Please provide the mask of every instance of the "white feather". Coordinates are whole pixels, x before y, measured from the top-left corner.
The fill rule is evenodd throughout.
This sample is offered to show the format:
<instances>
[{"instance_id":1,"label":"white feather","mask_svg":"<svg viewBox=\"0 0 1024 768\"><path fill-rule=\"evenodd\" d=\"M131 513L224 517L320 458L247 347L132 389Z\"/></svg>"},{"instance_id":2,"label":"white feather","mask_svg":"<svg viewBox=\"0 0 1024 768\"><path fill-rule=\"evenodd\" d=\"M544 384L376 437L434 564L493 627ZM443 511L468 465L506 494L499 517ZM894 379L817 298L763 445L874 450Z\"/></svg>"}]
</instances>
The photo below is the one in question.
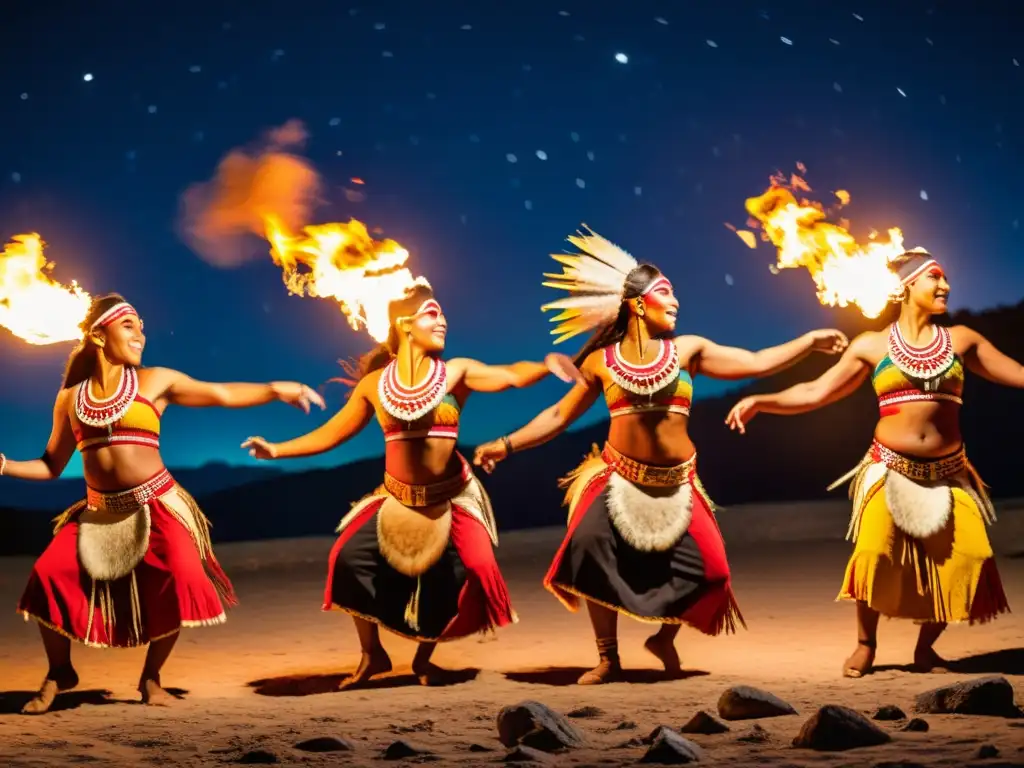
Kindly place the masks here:
<instances>
[{"instance_id":1,"label":"white feather","mask_svg":"<svg viewBox=\"0 0 1024 768\"><path fill-rule=\"evenodd\" d=\"M626 277L639 264L632 256L606 239L587 228L587 234L580 233L567 239L582 252L577 254L552 254L552 258L564 266L561 274L544 273L551 280L543 282L544 286L562 290L575 295L543 305L542 310L563 310L551 320L559 324L551 333L558 336L557 343L612 321L618 313Z\"/></svg>"}]
</instances>

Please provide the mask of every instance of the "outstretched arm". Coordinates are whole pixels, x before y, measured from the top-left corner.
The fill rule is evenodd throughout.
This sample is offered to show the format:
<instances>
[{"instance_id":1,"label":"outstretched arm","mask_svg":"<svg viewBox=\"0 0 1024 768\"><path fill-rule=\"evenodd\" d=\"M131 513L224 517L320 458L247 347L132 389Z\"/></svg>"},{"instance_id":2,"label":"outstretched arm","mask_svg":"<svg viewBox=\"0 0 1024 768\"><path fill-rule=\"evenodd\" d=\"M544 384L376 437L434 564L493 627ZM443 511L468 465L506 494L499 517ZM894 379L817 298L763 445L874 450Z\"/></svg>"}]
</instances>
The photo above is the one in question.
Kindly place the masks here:
<instances>
[{"instance_id":1,"label":"outstretched arm","mask_svg":"<svg viewBox=\"0 0 1024 768\"><path fill-rule=\"evenodd\" d=\"M712 378L728 380L768 376L792 366L815 350L835 355L846 349L849 342L842 332L830 329L813 331L780 345L755 351L719 345L707 339L693 336L682 336L677 339L681 357L697 360L696 371Z\"/></svg>"},{"instance_id":2,"label":"outstretched arm","mask_svg":"<svg viewBox=\"0 0 1024 768\"><path fill-rule=\"evenodd\" d=\"M160 392L159 398L167 403L188 407L211 407L244 408L258 406L277 400L297 406L308 413L311 404L324 408L323 398L308 386L293 382L274 382L265 384L245 383L214 383L199 381L175 370L159 368L150 370L149 376L155 377L156 390Z\"/></svg>"},{"instance_id":3,"label":"outstretched arm","mask_svg":"<svg viewBox=\"0 0 1024 768\"><path fill-rule=\"evenodd\" d=\"M281 443L270 443L260 437L250 437L240 446L249 450L251 456L264 459L294 458L321 454L329 451L358 434L370 420L374 412L372 403L368 396L368 389L364 379L357 385L344 407L334 416L319 428L300 437Z\"/></svg>"},{"instance_id":4,"label":"outstretched arm","mask_svg":"<svg viewBox=\"0 0 1024 768\"><path fill-rule=\"evenodd\" d=\"M447 362L448 370L461 376L461 381L470 391L485 393L501 392L513 388L525 388L537 383L550 373L548 366L540 362L519 362L506 365L490 365L468 358L455 358Z\"/></svg>"},{"instance_id":5,"label":"outstretched arm","mask_svg":"<svg viewBox=\"0 0 1024 768\"><path fill-rule=\"evenodd\" d=\"M489 472L493 469L497 461L503 460L512 452L525 450L544 444L563 432L591 407L601 392L601 383L594 371L594 357L585 362L582 369L582 379L555 405L543 411L522 428L503 438L480 446L476 450L473 463Z\"/></svg>"},{"instance_id":6,"label":"outstretched arm","mask_svg":"<svg viewBox=\"0 0 1024 768\"><path fill-rule=\"evenodd\" d=\"M36 481L45 481L59 478L74 453L76 444L68 416L67 405L68 390L63 390L57 397L53 414L53 423L50 436L43 454L41 458L27 461L8 460L0 453L0 474L21 479Z\"/></svg>"},{"instance_id":7,"label":"outstretched arm","mask_svg":"<svg viewBox=\"0 0 1024 768\"><path fill-rule=\"evenodd\" d=\"M862 334L851 344L837 363L813 381L800 383L774 394L755 395L742 399L728 414L726 422L732 429L745 432L745 424L759 412L781 415L794 415L818 409L848 396L862 383L870 372L869 353L870 337Z\"/></svg>"},{"instance_id":8,"label":"outstretched arm","mask_svg":"<svg viewBox=\"0 0 1024 768\"><path fill-rule=\"evenodd\" d=\"M986 338L979 333L964 326L958 326L954 329L966 338L969 344L964 356L965 363L970 371L994 383L1011 387L1024 388L1024 366L1001 352Z\"/></svg>"}]
</instances>

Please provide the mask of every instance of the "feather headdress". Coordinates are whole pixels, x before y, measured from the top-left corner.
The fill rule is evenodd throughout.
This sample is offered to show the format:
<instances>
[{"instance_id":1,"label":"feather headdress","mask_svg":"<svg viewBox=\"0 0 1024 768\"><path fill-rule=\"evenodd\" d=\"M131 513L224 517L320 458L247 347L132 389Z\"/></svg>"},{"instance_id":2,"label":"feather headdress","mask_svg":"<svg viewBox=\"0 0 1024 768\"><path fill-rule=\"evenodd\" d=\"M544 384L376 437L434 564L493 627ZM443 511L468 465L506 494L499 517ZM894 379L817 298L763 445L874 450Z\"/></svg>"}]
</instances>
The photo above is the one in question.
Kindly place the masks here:
<instances>
[{"instance_id":1,"label":"feather headdress","mask_svg":"<svg viewBox=\"0 0 1024 768\"><path fill-rule=\"evenodd\" d=\"M562 310L550 320L558 325L550 333L556 336L555 344L614 321L618 314L623 297L625 281L629 273L638 266L637 260L619 247L597 234L584 224L585 233L581 232L567 238L582 253L568 254L551 254L552 258L564 266L561 274L543 273L550 281L543 282L544 286L569 292L570 296L542 305L542 311Z\"/></svg>"}]
</instances>

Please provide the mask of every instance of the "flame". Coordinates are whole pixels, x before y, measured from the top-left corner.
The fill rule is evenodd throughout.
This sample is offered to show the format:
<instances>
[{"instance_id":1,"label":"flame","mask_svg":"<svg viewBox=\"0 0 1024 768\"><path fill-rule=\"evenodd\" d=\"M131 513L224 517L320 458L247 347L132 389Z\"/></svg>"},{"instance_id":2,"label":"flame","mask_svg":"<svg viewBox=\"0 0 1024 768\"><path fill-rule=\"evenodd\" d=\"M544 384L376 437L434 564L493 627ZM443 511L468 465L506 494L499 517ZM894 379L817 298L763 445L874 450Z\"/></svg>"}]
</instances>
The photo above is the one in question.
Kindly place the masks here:
<instances>
[{"instance_id":1,"label":"flame","mask_svg":"<svg viewBox=\"0 0 1024 768\"><path fill-rule=\"evenodd\" d=\"M289 292L296 295L330 298L338 302L350 326L355 330L363 329L380 344L388 337L390 323L387 304L402 297L415 281L409 269L404 266L409 256L409 252L392 239L377 240L372 237L363 223L354 219L348 222L304 226L301 235L290 234L273 215L265 218L267 240L271 243L271 254L275 263L282 268L282 277Z\"/></svg>"},{"instance_id":2,"label":"flame","mask_svg":"<svg viewBox=\"0 0 1024 768\"><path fill-rule=\"evenodd\" d=\"M54 265L46 260L43 253L44 244L38 233L15 235L0 255L0 324L14 335L30 344L41 345L81 340L83 335L80 326L88 313L91 297L73 281L69 288L48 276Z\"/></svg>"},{"instance_id":3,"label":"flame","mask_svg":"<svg viewBox=\"0 0 1024 768\"><path fill-rule=\"evenodd\" d=\"M405 265L410 253L393 240L373 238L362 222L311 224L313 208L325 186L315 168L297 152L308 136L302 121L292 120L265 133L256 148L234 148L222 159L212 179L186 189L179 228L183 237L200 256L218 268L238 266L256 253L251 243L254 235L270 242L272 259L282 270L282 278L291 294L336 300L353 330L363 329L378 342L386 340L389 328L388 303L401 297L417 282ZM349 200L356 203L365 197L361 191L345 190ZM351 184L365 186L363 178L352 177Z\"/></svg>"},{"instance_id":4,"label":"flame","mask_svg":"<svg viewBox=\"0 0 1024 768\"><path fill-rule=\"evenodd\" d=\"M845 307L854 304L867 319L879 317L900 287L899 280L887 266L890 261L906 251L900 228L889 228L887 241L874 241L874 233L867 244L860 244L847 229L848 222L833 223L827 220L829 213L820 203L796 198L792 190L811 191L805 180L795 174L788 180L779 175L773 177L769 188L761 195L747 200L745 206L752 219L750 225L762 229L762 239L771 242L778 250L776 269L805 267L815 282L819 301L824 305ZM837 208L849 203L850 195L845 189L834 193L839 202Z\"/></svg>"}]
</instances>

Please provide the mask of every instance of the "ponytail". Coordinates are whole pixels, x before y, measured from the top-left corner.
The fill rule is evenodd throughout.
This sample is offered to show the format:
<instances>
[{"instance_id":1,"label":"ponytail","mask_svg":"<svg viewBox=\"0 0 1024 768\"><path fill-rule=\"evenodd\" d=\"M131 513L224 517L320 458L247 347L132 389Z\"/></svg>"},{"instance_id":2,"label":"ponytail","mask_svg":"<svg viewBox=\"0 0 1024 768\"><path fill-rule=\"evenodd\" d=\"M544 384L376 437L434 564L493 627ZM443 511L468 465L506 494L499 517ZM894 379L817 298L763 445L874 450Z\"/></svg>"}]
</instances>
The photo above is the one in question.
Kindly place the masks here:
<instances>
[{"instance_id":1,"label":"ponytail","mask_svg":"<svg viewBox=\"0 0 1024 768\"><path fill-rule=\"evenodd\" d=\"M67 362L62 385L62 389L67 389L88 380L94 373L97 362L97 350L95 346L86 340L81 343L72 353Z\"/></svg>"},{"instance_id":2,"label":"ponytail","mask_svg":"<svg viewBox=\"0 0 1024 768\"><path fill-rule=\"evenodd\" d=\"M385 342L380 344L354 361L346 360L338 360L339 364L345 373L345 377L337 377L328 381L341 383L351 387L349 395L362 379L372 373L385 367L394 357L398 348L398 336L397 329L392 326Z\"/></svg>"}]
</instances>

